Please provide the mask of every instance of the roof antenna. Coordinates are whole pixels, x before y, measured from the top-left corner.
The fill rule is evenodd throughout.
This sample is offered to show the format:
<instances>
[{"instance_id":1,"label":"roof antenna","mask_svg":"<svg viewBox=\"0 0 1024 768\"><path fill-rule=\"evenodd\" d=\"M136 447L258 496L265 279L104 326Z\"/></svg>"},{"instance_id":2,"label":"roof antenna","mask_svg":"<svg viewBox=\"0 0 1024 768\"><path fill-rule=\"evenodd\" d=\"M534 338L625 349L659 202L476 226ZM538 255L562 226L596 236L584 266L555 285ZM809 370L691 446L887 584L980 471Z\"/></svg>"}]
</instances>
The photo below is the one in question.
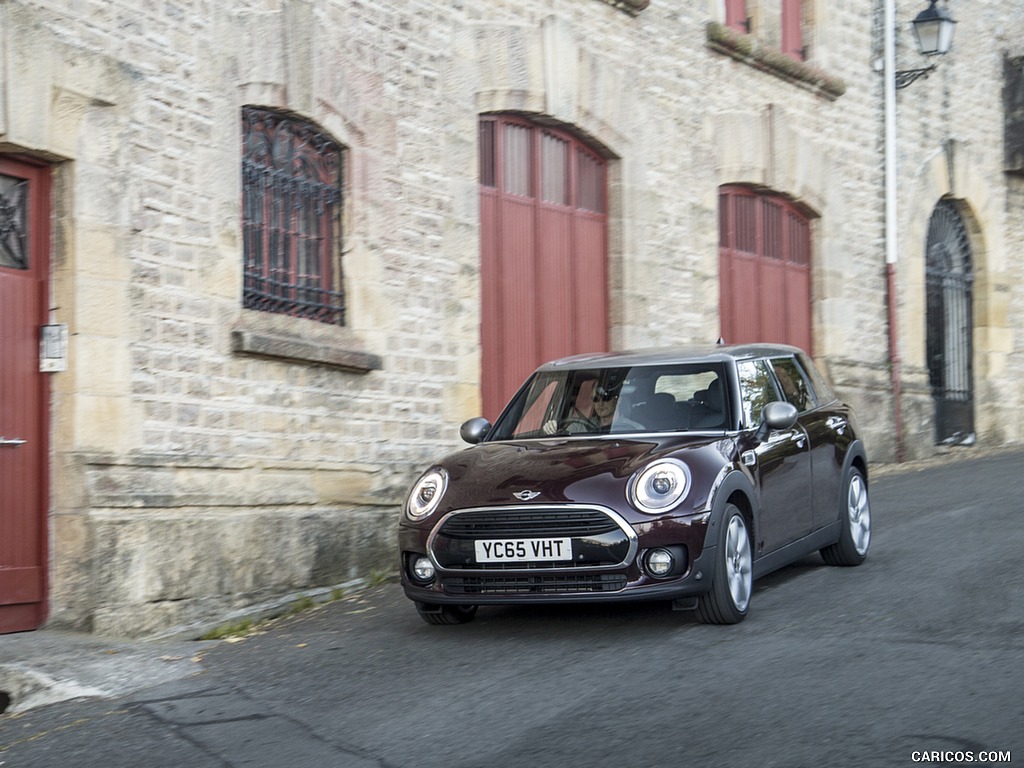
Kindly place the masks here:
<instances>
[{"instance_id":1,"label":"roof antenna","mask_svg":"<svg viewBox=\"0 0 1024 768\"><path fill-rule=\"evenodd\" d=\"M716 346L720 346L725 345L725 342L724 337L719 337L718 341L716 342Z\"/></svg>"}]
</instances>

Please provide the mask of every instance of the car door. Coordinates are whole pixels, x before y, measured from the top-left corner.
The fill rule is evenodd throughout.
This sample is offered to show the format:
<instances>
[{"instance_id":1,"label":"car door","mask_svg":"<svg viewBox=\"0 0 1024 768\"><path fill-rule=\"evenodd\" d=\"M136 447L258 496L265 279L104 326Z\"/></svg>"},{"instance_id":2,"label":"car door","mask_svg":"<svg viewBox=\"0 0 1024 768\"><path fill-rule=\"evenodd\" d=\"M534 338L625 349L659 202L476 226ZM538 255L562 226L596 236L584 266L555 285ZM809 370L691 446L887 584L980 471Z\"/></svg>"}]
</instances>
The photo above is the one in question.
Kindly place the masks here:
<instances>
[{"instance_id":1,"label":"car door","mask_svg":"<svg viewBox=\"0 0 1024 768\"><path fill-rule=\"evenodd\" d=\"M796 362L816 400L818 406L800 415L800 420L808 434L810 443L814 510L812 527L816 530L837 520L839 496L846 453L852 440L851 416L848 407L840 403L810 359L803 355L797 355Z\"/></svg>"},{"instance_id":2,"label":"car door","mask_svg":"<svg viewBox=\"0 0 1024 768\"><path fill-rule=\"evenodd\" d=\"M816 393L808 377L794 355L787 355L771 359L772 367L786 400L798 409L797 427L806 435L810 473L806 480L806 486L799 490L802 527L798 534L805 535L818 527L827 509L832 509L833 494L819 484L834 473L828 467L834 463L832 432L832 424L829 411L819 406Z\"/></svg>"},{"instance_id":3,"label":"car door","mask_svg":"<svg viewBox=\"0 0 1024 768\"><path fill-rule=\"evenodd\" d=\"M813 512L808 493L811 480L811 462L807 434L799 422L791 429L771 432L766 440L747 452L754 457L749 463L758 481L761 495L761 511L756 526L758 556L772 552L810 532ZM743 404L745 427L756 427L760 421L762 408L769 402L785 399L769 360L739 361L737 368Z\"/></svg>"}]
</instances>

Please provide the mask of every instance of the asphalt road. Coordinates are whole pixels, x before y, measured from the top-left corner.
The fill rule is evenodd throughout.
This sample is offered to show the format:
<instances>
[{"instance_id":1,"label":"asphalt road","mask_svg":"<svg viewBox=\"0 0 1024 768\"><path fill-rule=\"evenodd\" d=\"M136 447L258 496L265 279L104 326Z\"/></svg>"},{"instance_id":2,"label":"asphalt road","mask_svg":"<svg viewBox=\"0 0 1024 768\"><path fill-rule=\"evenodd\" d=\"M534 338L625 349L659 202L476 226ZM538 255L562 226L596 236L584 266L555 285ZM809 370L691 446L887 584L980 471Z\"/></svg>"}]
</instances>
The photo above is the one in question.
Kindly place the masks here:
<instances>
[{"instance_id":1,"label":"asphalt road","mask_svg":"<svg viewBox=\"0 0 1024 768\"><path fill-rule=\"evenodd\" d=\"M70 701L0 718L0 767L123 768L266 766L353 768L566 768L722 766L768 767L959 765L1008 757L1024 765L1024 570L1019 565L1024 536L1024 492L1020 480L1024 453L1016 452L879 475L872 480L873 542L868 562L856 569L828 568L816 555L757 583L748 620L734 627L708 627L662 604L604 607L482 608L474 624L452 627L427 626L395 585L391 583L278 622L245 640L202 650L195 675L117 699Z\"/></svg>"}]
</instances>

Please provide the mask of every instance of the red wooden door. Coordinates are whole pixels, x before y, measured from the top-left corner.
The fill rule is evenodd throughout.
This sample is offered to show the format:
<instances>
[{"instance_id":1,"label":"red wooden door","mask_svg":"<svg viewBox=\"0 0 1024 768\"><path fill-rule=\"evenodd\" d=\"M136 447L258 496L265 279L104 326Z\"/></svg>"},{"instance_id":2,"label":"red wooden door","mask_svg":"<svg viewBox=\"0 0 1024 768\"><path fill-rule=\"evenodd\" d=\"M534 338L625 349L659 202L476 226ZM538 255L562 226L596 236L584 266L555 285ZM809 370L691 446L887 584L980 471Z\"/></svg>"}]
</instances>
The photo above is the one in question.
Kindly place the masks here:
<instances>
[{"instance_id":1,"label":"red wooden door","mask_svg":"<svg viewBox=\"0 0 1024 768\"><path fill-rule=\"evenodd\" d=\"M807 217L790 202L778 196L758 193L743 187L723 187L720 193L720 300L721 334L727 343L768 342L789 343L812 353L811 300L810 227Z\"/></svg>"},{"instance_id":2,"label":"red wooden door","mask_svg":"<svg viewBox=\"0 0 1024 768\"><path fill-rule=\"evenodd\" d=\"M46 578L47 380L39 370L40 327L46 321L47 303L49 196L49 169L0 156L0 633L36 629L45 619Z\"/></svg>"},{"instance_id":3,"label":"red wooden door","mask_svg":"<svg viewBox=\"0 0 1024 768\"><path fill-rule=\"evenodd\" d=\"M607 219L605 200L605 163L598 155L567 132L512 117L487 116L480 121L481 180L480 192L482 313L481 318L482 394L484 415L493 420L524 379L539 363L574 353L604 351L608 348Z\"/></svg>"}]
</instances>

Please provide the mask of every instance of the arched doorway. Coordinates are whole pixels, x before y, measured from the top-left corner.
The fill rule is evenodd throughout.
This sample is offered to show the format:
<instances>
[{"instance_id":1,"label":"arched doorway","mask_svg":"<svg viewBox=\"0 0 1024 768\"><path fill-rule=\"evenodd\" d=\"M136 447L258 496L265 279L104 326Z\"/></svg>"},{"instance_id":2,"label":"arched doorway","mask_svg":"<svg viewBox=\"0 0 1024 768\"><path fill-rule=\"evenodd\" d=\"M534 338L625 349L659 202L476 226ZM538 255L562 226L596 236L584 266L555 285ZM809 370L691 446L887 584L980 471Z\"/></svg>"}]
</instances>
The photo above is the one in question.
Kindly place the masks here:
<instances>
[{"instance_id":1,"label":"arched doorway","mask_svg":"<svg viewBox=\"0 0 1024 768\"><path fill-rule=\"evenodd\" d=\"M930 218L926 248L926 350L930 383L935 406L935 443L948 444L972 444L975 439L973 404L973 274L970 242L964 221L954 201L944 198L937 205Z\"/></svg>"},{"instance_id":2,"label":"arched doorway","mask_svg":"<svg viewBox=\"0 0 1024 768\"><path fill-rule=\"evenodd\" d=\"M812 244L810 220L803 210L780 194L732 185L720 187L719 201L720 231L720 310L721 336L727 343L772 342L793 344L812 354L811 269Z\"/></svg>"},{"instance_id":3,"label":"arched doorway","mask_svg":"<svg viewBox=\"0 0 1024 768\"><path fill-rule=\"evenodd\" d=\"M484 416L494 419L525 378L540 363L570 354L605 351L608 347L608 326L606 160L569 131L514 115L486 115L480 119L481 282L483 303L481 318L482 396Z\"/></svg>"},{"instance_id":4,"label":"arched doorway","mask_svg":"<svg viewBox=\"0 0 1024 768\"><path fill-rule=\"evenodd\" d=\"M49 382L40 369L40 327L47 323L50 248L49 244L51 169L9 156L0 156L0 633L33 630L42 624L46 613L47 544L48 432Z\"/></svg>"}]
</instances>

